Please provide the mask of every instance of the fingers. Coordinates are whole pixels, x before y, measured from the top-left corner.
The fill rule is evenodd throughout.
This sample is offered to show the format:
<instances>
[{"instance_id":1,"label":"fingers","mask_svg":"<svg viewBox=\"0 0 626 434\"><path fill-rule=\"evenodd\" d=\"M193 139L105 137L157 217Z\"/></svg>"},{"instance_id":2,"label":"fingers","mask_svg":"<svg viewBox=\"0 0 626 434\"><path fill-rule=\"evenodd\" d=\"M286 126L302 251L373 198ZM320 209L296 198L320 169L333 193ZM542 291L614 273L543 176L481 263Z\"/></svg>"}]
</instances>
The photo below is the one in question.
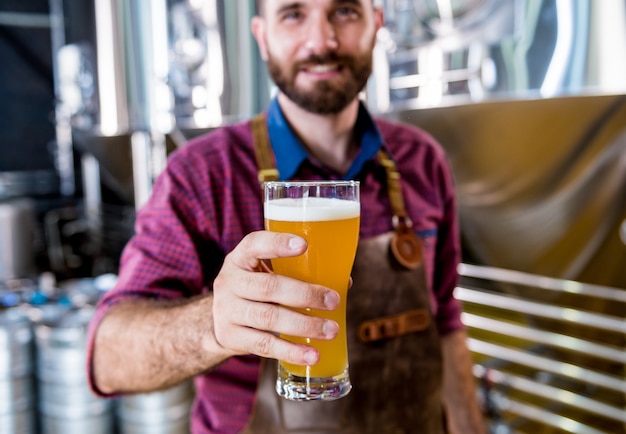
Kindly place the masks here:
<instances>
[{"instance_id":1,"label":"fingers","mask_svg":"<svg viewBox=\"0 0 626 434\"><path fill-rule=\"evenodd\" d=\"M333 339L338 334L338 326L336 322L328 319L321 318L302 312L297 312L279 305L263 303L248 302L242 304L241 308L243 309L240 316L233 321L240 326L262 330L268 330L274 333L280 333L303 337L318 339Z\"/></svg>"},{"instance_id":2,"label":"fingers","mask_svg":"<svg viewBox=\"0 0 626 434\"><path fill-rule=\"evenodd\" d=\"M274 258L301 255L306 249L306 241L299 237L287 234L262 231L250 234L226 257L222 268L214 283L214 291L224 288L235 296L254 301L281 304L286 306L324 310L334 310L340 302L339 294L332 289L318 285L309 284L272 273L253 273L245 271L258 271L264 263L257 258Z\"/></svg>"},{"instance_id":3,"label":"fingers","mask_svg":"<svg viewBox=\"0 0 626 434\"><path fill-rule=\"evenodd\" d=\"M263 357L276 359L299 365L315 365L320 359L319 353L316 349L303 345L293 344L270 333L260 331L252 329L241 335L246 337L240 343L243 348L242 354L255 354Z\"/></svg>"},{"instance_id":4,"label":"fingers","mask_svg":"<svg viewBox=\"0 0 626 434\"><path fill-rule=\"evenodd\" d=\"M320 317L314 312L333 310L340 304L340 297L337 292L327 287L311 284L272 273L257 272L261 262L258 258L272 258L301 255L306 249L306 243L302 238L291 235L267 232L256 232L248 236L226 257L222 269L213 284L213 317L215 338L220 346L235 354L255 354L302 365L315 364L319 358L317 351L310 347L289 342L280 338L278 334L318 339L332 339L338 334L338 326L336 322Z\"/></svg>"},{"instance_id":5,"label":"fingers","mask_svg":"<svg viewBox=\"0 0 626 434\"><path fill-rule=\"evenodd\" d=\"M306 240L298 236L285 233L275 233L267 231L257 231L247 235L228 256L234 265L242 269L252 270L259 265L259 259L270 259L282 257L289 257L301 255L306 251L307 245Z\"/></svg>"},{"instance_id":6,"label":"fingers","mask_svg":"<svg viewBox=\"0 0 626 434\"><path fill-rule=\"evenodd\" d=\"M310 347L289 342L276 335L280 332L293 336L300 336L323 340L336 338L339 329L336 322L299 313L277 305L269 305L262 303L248 302L233 320L230 332L217 336L221 345L235 350L242 354L250 353L265 357L273 358L297 364L308 365L317 363L319 356L317 351Z\"/></svg>"},{"instance_id":7,"label":"fingers","mask_svg":"<svg viewBox=\"0 0 626 434\"><path fill-rule=\"evenodd\" d=\"M216 298L214 302L214 322L215 337L218 344L236 354L254 354L264 357L274 358L296 364L309 365L317 363L319 356L316 350L306 346L294 344L280 338L277 334L285 334L322 340L335 339L339 330L338 324L334 321L301 313L276 304L258 302L237 298L223 305Z\"/></svg>"},{"instance_id":8,"label":"fingers","mask_svg":"<svg viewBox=\"0 0 626 434\"><path fill-rule=\"evenodd\" d=\"M241 273L239 284L232 287L234 295L247 300L270 303L274 303L297 308L307 308L321 310L333 310L339 305L340 297L336 291L320 285L311 284L287 277L272 273Z\"/></svg>"}]
</instances>

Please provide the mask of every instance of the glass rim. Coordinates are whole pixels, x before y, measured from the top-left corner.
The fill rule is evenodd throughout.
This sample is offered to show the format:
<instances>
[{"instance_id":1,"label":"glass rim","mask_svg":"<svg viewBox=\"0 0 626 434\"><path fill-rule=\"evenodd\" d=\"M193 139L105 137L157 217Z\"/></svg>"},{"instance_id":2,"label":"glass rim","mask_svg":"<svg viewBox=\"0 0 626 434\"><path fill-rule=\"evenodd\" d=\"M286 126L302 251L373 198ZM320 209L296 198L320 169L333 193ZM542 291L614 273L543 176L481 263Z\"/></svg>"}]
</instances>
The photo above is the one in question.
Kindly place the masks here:
<instances>
[{"instance_id":1,"label":"glass rim","mask_svg":"<svg viewBox=\"0 0 626 434\"><path fill-rule=\"evenodd\" d=\"M359 186L361 181L353 180L339 180L335 181L329 180L304 180L300 181L296 180L290 180L286 181L268 181L264 182L264 187L281 186L344 186Z\"/></svg>"}]
</instances>

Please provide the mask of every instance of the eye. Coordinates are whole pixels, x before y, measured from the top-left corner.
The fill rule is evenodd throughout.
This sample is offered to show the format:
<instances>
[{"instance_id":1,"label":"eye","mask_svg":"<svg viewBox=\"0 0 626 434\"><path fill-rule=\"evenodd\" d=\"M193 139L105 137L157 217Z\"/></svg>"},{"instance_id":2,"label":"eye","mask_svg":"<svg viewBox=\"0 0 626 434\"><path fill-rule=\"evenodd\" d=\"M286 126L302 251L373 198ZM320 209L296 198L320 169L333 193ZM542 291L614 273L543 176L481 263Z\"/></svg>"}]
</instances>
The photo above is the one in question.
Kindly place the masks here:
<instances>
[{"instance_id":1,"label":"eye","mask_svg":"<svg viewBox=\"0 0 626 434\"><path fill-rule=\"evenodd\" d=\"M338 18L343 19L353 19L358 17L359 15L358 11L355 7L343 6L345 7L340 7L335 10L335 14Z\"/></svg>"},{"instance_id":2,"label":"eye","mask_svg":"<svg viewBox=\"0 0 626 434\"><path fill-rule=\"evenodd\" d=\"M298 12L291 12L287 14L285 14L284 19L296 19L300 18L302 14Z\"/></svg>"},{"instance_id":3,"label":"eye","mask_svg":"<svg viewBox=\"0 0 626 434\"><path fill-rule=\"evenodd\" d=\"M301 20L303 16L302 12L298 10L289 10L282 13L280 17L281 21L286 21L288 22Z\"/></svg>"}]
</instances>

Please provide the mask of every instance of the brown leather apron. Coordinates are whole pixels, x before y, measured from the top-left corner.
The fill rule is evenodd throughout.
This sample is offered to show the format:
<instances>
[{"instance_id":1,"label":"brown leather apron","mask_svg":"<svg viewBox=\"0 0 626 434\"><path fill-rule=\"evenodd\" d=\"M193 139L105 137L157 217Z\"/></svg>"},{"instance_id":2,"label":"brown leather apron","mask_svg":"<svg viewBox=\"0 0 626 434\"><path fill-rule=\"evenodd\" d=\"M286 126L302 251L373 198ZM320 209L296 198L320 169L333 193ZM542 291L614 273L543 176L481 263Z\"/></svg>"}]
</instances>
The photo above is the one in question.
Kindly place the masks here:
<instances>
[{"instance_id":1,"label":"brown leather apron","mask_svg":"<svg viewBox=\"0 0 626 434\"><path fill-rule=\"evenodd\" d=\"M411 228L411 222L405 212L395 163L383 153L379 157L388 174L388 184L394 215L394 232L360 241L352 274L354 284L348 293L347 314L348 330L349 370L353 389L346 397L333 401L318 401L298 402L286 400L278 396L275 390L277 364L275 360L263 359L254 409L244 433L255 434L271 434L294 433L390 434L411 433L444 434L441 389L442 366L440 340L433 319L421 255L421 245ZM263 115L252 120L259 165L259 181L278 179Z\"/></svg>"}]
</instances>

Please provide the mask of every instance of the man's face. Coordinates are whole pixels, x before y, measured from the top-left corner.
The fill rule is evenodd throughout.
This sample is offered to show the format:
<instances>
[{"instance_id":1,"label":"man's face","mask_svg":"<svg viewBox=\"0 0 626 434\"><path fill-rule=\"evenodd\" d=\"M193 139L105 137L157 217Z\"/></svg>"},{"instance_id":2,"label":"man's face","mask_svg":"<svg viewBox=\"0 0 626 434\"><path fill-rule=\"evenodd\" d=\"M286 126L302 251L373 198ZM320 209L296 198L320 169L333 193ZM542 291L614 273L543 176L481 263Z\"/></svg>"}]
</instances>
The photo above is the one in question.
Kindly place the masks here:
<instances>
[{"instance_id":1,"label":"man's face","mask_svg":"<svg viewBox=\"0 0 626 434\"><path fill-rule=\"evenodd\" d=\"M382 13L374 8L370 0L265 0L263 18L257 17L253 20L253 32L259 44L263 57L267 62L270 75L281 91L290 99L304 109L317 114L334 114L339 112L355 99L366 83L372 69L372 52L375 42L376 31L382 24Z\"/></svg>"}]
</instances>

